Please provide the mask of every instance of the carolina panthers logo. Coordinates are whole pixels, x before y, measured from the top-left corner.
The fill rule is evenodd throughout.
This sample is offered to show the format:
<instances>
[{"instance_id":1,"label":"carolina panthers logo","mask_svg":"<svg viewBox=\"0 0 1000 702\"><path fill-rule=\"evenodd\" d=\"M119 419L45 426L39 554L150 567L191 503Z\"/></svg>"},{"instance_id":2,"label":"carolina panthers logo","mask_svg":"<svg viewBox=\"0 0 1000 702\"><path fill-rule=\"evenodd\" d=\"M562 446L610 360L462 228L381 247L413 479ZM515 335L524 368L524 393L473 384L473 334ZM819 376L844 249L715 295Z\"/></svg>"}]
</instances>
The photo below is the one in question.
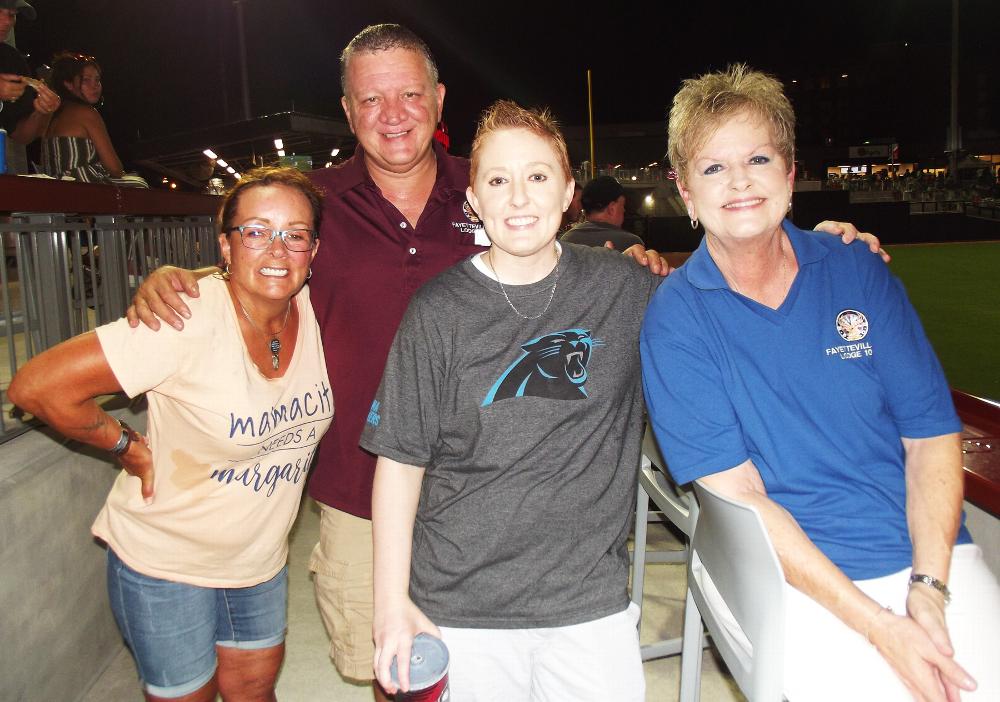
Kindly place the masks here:
<instances>
[{"instance_id":1,"label":"carolina panthers logo","mask_svg":"<svg viewBox=\"0 0 1000 702\"><path fill-rule=\"evenodd\" d=\"M588 396L583 386L588 377L587 367L593 347L603 343L592 338L589 330L579 329L568 329L541 336L522 345L523 355L509 367L492 387L482 403L484 407L498 401L510 398L530 396L564 400L580 400Z\"/></svg>"}]
</instances>

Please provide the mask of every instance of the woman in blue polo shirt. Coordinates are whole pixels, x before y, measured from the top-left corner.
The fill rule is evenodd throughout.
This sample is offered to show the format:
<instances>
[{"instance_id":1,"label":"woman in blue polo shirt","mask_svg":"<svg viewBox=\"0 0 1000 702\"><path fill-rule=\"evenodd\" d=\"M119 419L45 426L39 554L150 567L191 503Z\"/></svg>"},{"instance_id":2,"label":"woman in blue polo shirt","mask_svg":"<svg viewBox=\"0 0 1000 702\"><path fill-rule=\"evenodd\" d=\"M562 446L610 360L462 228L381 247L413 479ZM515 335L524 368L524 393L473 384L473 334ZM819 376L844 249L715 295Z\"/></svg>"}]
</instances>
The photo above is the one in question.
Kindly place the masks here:
<instances>
[{"instance_id":1,"label":"woman in blue polo shirt","mask_svg":"<svg viewBox=\"0 0 1000 702\"><path fill-rule=\"evenodd\" d=\"M899 281L861 245L844 246L796 228L788 219L794 175L794 114L778 80L740 66L686 81L674 100L669 123L669 153L692 224L703 223L706 235L689 262L659 288L646 314L641 340L645 392L651 419L673 475L681 484L697 479L718 492L759 507L788 579L785 693L790 700L897 699L956 700L960 690L977 692L965 699L999 698L1000 589L962 523L961 430L941 368Z\"/></svg>"}]
</instances>

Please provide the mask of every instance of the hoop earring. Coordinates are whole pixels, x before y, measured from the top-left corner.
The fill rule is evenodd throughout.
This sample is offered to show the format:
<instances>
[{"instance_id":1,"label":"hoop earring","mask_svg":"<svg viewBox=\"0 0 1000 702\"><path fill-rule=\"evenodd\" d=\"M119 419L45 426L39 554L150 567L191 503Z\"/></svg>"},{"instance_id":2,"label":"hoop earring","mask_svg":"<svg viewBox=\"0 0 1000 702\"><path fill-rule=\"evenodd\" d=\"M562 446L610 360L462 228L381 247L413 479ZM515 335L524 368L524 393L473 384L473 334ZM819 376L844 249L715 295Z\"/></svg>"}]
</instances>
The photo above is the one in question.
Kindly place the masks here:
<instances>
[{"instance_id":1,"label":"hoop earring","mask_svg":"<svg viewBox=\"0 0 1000 702\"><path fill-rule=\"evenodd\" d=\"M311 278L313 274L311 267L309 267L308 270L307 277L306 275L306 280L312 279Z\"/></svg>"},{"instance_id":2,"label":"hoop earring","mask_svg":"<svg viewBox=\"0 0 1000 702\"><path fill-rule=\"evenodd\" d=\"M230 262L226 260L224 268L221 274L222 279L226 281L230 280L231 276L230 271Z\"/></svg>"},{"instance_id":3,"label":"hoop earring","mask_svg":"<svg viewBox=\"0 0 1000 702\"><path fill-rule=\"evenodd\" d=\"M697 217L690 219L690 224L692 229L695 230L699 227L699 221Z\"/></svg>"}]
</instances>

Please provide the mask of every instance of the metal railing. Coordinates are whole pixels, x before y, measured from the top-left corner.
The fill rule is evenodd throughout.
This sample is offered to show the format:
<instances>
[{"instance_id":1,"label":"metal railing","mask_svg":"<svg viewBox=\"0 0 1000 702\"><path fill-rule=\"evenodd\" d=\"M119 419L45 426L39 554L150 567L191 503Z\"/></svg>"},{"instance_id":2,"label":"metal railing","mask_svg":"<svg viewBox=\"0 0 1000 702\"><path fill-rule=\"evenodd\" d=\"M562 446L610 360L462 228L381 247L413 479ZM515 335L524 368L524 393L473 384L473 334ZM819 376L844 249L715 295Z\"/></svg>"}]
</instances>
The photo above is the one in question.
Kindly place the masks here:
<instances>
[{"instance_id":1,"label":"metal railing","mask_svg":"<svg viewBox=\"0 0 1000 702\"><path fill-rule=\"evenodd\" d=\"M911 215L948 213L959 214L963 214L967 206L964 202L952 200L911 200L909 206Z\"/></svg>"},{"instance_id":2,"label":"metal railing","mask_svg":"<svg viewBox=\"0 0 1000 702\"><path fill-rule=\"evenodd\" d=\"M191 268L215 264L219 258L213 216L82 215L17 213L0 221L0 237L3 241L4 263L0 271L0 355L7 363L0 362L0 398L3 412L0 416L0 443L20 432L26 426L14 415L5 391L20 364L55 344L122 316L139 284L154 269L166 263Z\"/></svg>"},{"instance_id":3,"label":"metal railing","mask_svg":"<svg viewBox=\"0 0 1000 702\"><path fill-rule=\"evenodd\" d=\"M998 221L1000 221L1000 204L994 200L989 203L969 204L965 205L965 213L967 216Z\"/></svg>"},{"instance_id":4,"label":"metal railing","mask_svg":"<svg viewBox=\"0 0 1000 702\"><path fill-rule=\"evenodd\" d=\"M609 175L614 177L624 185L631 184L638 186L647 186L669 181L668 175L669 169L658 167L626 168L600 168L595 170L595 176ZM589 168L578 168L573 170L573 177L580 185L585 185L591 178Z\"/></svg>"}]
</instances>

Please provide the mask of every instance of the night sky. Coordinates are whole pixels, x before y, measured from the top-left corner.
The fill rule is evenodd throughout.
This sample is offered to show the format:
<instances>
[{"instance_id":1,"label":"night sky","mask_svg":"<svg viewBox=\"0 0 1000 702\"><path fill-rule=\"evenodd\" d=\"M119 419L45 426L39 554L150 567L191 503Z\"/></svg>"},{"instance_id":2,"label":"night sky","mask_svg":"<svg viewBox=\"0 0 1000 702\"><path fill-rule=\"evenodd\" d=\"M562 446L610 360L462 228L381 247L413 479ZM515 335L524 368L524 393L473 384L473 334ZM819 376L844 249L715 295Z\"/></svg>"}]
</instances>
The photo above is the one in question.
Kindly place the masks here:
<instances>
[{"instance_id":1,"label":"night sky","mask_svg":"<svg viewBox=\"0 0 1000 702\"><path fill-rule=\"evenodd\" d=\"M455 151L466 151L478 113L497 97L509 97L528 105L550 105L563 124L578 125L586 122L586 68L593 69L595 120L598 124L664 120L669 101L683 78L742 60L787 80L855 69L873 45L908 43L913 54L948 64L951 6L949 0L845 0L838 2L746 2L738 3L648 2L608 2L601 15L581 16L572 2L482 2L357 0L245 0L252 111L257 115L290 110L340 117L338 52L366 24L388 21L405 23L430 43L448 90L445 111ZM17 44L33 66L48 60L55 49L68 48L97 56L104 70L106 104L102 109L114 139L127 158L130 142L239 118L241 114L235 14L232 0L32 0L40 18L18 23ZM1000 101L995 86L1000 85L1000 1L961 0L963 86L981 92L978 112L968 116L999 128L990 100ZM894 110L893 85L886 85L886 101L866 114L873 135L924 130L938 138L947 123L947 88L939 85L931 105ZM907 76L898 84L920 91L920 76Z\"/></svg>"}]
</instances>

